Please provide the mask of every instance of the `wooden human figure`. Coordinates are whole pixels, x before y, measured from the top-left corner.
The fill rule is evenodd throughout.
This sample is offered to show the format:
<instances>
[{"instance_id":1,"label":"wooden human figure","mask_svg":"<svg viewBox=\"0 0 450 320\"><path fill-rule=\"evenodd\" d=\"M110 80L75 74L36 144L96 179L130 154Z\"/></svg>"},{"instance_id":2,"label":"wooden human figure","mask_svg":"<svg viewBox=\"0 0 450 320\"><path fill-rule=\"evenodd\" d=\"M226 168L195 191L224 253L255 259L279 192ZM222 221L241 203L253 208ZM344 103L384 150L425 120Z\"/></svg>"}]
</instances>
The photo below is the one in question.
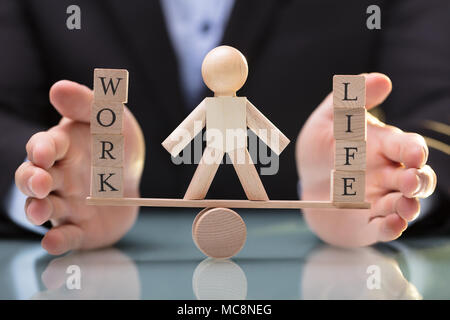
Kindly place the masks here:
<instances>
[{"instance_id":1,"label":"wooden human figure","mask_svg":"<svg viewBox=\"0 0 450 320\"><path fill-rule=\"evenodd\" d=\"M202 76L207 87L214 92L214 97L205 98L191 113L169 136L161 145L175 158L206 125L207 144L201 159L183 199L204 199L225 153L229 155L246 195L249 200L269 200L247 148L247 126L278 155L282 152L289 143L289 139L268 120L257 108L244 97L237 97L236 93L244 84L248 75L248 68L246 58L237 50L229 46L220 46L207 53L202 65Z\"/></svg>"}]
</instances>

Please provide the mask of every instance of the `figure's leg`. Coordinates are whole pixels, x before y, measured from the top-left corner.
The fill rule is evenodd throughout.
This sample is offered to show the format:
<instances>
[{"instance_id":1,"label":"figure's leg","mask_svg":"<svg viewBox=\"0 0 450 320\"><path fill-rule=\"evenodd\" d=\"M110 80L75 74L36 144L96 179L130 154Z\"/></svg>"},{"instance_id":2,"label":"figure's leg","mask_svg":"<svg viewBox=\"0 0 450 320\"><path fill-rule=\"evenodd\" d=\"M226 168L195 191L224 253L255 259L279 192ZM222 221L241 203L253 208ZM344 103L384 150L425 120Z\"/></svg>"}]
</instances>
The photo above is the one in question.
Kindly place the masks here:
<instances>
[{"instance_id":1,"label":"figure's leg","mask_svg":"<svg viewBox=\"0 0 450 320\"><path fill-rule=\"evenodd\" d=\"M199 163L193 177L185 194L183 199L198 199L204 199L208 191L213 179L222 160L224 155L223 151L210 147L206 147L203 154L202 158Z\"/></svg>"},{"instance_id":2,"label":"figure's leg","mask_svg":"<svg viewBox=\"0 0 450 320\"><path fill-rule=\"evenodd\" d=\"M229 155L246 195L249 200L269 200L268 196L262 183L248 151L246 147L228 152Z\"/></svg>"}]
</instances>

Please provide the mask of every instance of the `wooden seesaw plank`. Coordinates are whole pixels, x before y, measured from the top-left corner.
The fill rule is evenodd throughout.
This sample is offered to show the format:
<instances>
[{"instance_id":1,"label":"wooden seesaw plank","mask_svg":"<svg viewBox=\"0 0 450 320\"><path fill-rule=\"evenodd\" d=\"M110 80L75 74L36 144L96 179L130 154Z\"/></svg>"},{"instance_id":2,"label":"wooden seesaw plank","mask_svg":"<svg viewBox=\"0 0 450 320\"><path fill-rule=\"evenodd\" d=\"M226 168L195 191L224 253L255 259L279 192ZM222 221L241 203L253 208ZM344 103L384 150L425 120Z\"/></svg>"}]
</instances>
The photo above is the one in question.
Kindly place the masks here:
<instances>
[{"instance_id":1,"label":"wooden seesaw plank","mask_svg":"<svg viewBox=\"0 0 450 320\"><path fill-rule=\"evenodd\" d=\"M120 206L137 206L160 207L181 207L204 208L212 207L238 208L285 209L318 208L343 208L366 209L370 208L370 203L365 202L333 203L330 201L310 201L288 200L272 200L266 201L244 200L207 199L199 200L169 199L171 198L101 198L87 197L86 202L89 205Z\"/></svg>"}]
</instances>

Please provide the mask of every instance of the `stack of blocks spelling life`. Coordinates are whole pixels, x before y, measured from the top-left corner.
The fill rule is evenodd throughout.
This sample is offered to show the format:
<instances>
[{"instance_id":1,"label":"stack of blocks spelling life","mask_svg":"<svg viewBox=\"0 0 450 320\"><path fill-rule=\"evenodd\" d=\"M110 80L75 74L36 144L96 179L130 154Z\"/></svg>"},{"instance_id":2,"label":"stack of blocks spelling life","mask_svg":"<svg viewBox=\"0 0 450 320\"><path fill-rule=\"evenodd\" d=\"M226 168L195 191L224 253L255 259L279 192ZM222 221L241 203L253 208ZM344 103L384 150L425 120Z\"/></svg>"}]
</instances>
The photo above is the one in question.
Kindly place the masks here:
<instances>
[{"instance_id":1,"label":"stack of blocks spelling life","mask_svg":"<svg viewBox=\"0 0 450 320\"><path fill-rule=\"evenodd\" d=\"M128 91L128 71L120 69L94 69L94 99L91 110L91 142L92 150L91 195L95 197L103 197L107 198L118 197L123 197L123 191L124 140L123 131L124 105L127 101Z\"/></svg>"},{"instance_id":2,"label":"stack of blocks spelling life","mask_svg":"<svg viewBox=\"0 0 450 320\"><path fill-rule=\"evenodd\" d=\"M340 203L347 206L351 203L358 203L364 202L365 198L366 143L366 120L367 116L365 106L366 95L365 88L365 77L353 75L335 75L333 79L334 132L335 144L335 154L334 169L331 175L331 198L333 203L339 206Z\"/></svg>"}]
</instances>

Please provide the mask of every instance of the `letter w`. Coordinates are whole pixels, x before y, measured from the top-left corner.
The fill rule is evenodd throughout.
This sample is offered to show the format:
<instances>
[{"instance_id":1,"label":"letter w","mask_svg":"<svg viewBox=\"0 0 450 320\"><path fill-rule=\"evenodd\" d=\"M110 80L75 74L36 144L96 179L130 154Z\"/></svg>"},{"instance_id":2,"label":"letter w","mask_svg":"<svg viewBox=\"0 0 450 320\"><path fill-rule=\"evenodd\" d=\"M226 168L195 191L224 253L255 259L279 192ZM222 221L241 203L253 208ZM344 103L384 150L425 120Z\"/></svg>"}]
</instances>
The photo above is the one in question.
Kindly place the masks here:
<instances>
[{"instance_id":1,"label":"letter w","mask_svg":"<svg viewBox=\"0 0 450 320\"><path fill-rule=\"evenodd\" d=\"M108 85L105 84L105 78L107 77L99 77L101 80L104 92L105 96L110 88L110 86L114 96L116 92L120 82L123 78L117 78L117 83L115 87L114 86L112 78L109 78Z\"/></svg>"}]
</instances>

